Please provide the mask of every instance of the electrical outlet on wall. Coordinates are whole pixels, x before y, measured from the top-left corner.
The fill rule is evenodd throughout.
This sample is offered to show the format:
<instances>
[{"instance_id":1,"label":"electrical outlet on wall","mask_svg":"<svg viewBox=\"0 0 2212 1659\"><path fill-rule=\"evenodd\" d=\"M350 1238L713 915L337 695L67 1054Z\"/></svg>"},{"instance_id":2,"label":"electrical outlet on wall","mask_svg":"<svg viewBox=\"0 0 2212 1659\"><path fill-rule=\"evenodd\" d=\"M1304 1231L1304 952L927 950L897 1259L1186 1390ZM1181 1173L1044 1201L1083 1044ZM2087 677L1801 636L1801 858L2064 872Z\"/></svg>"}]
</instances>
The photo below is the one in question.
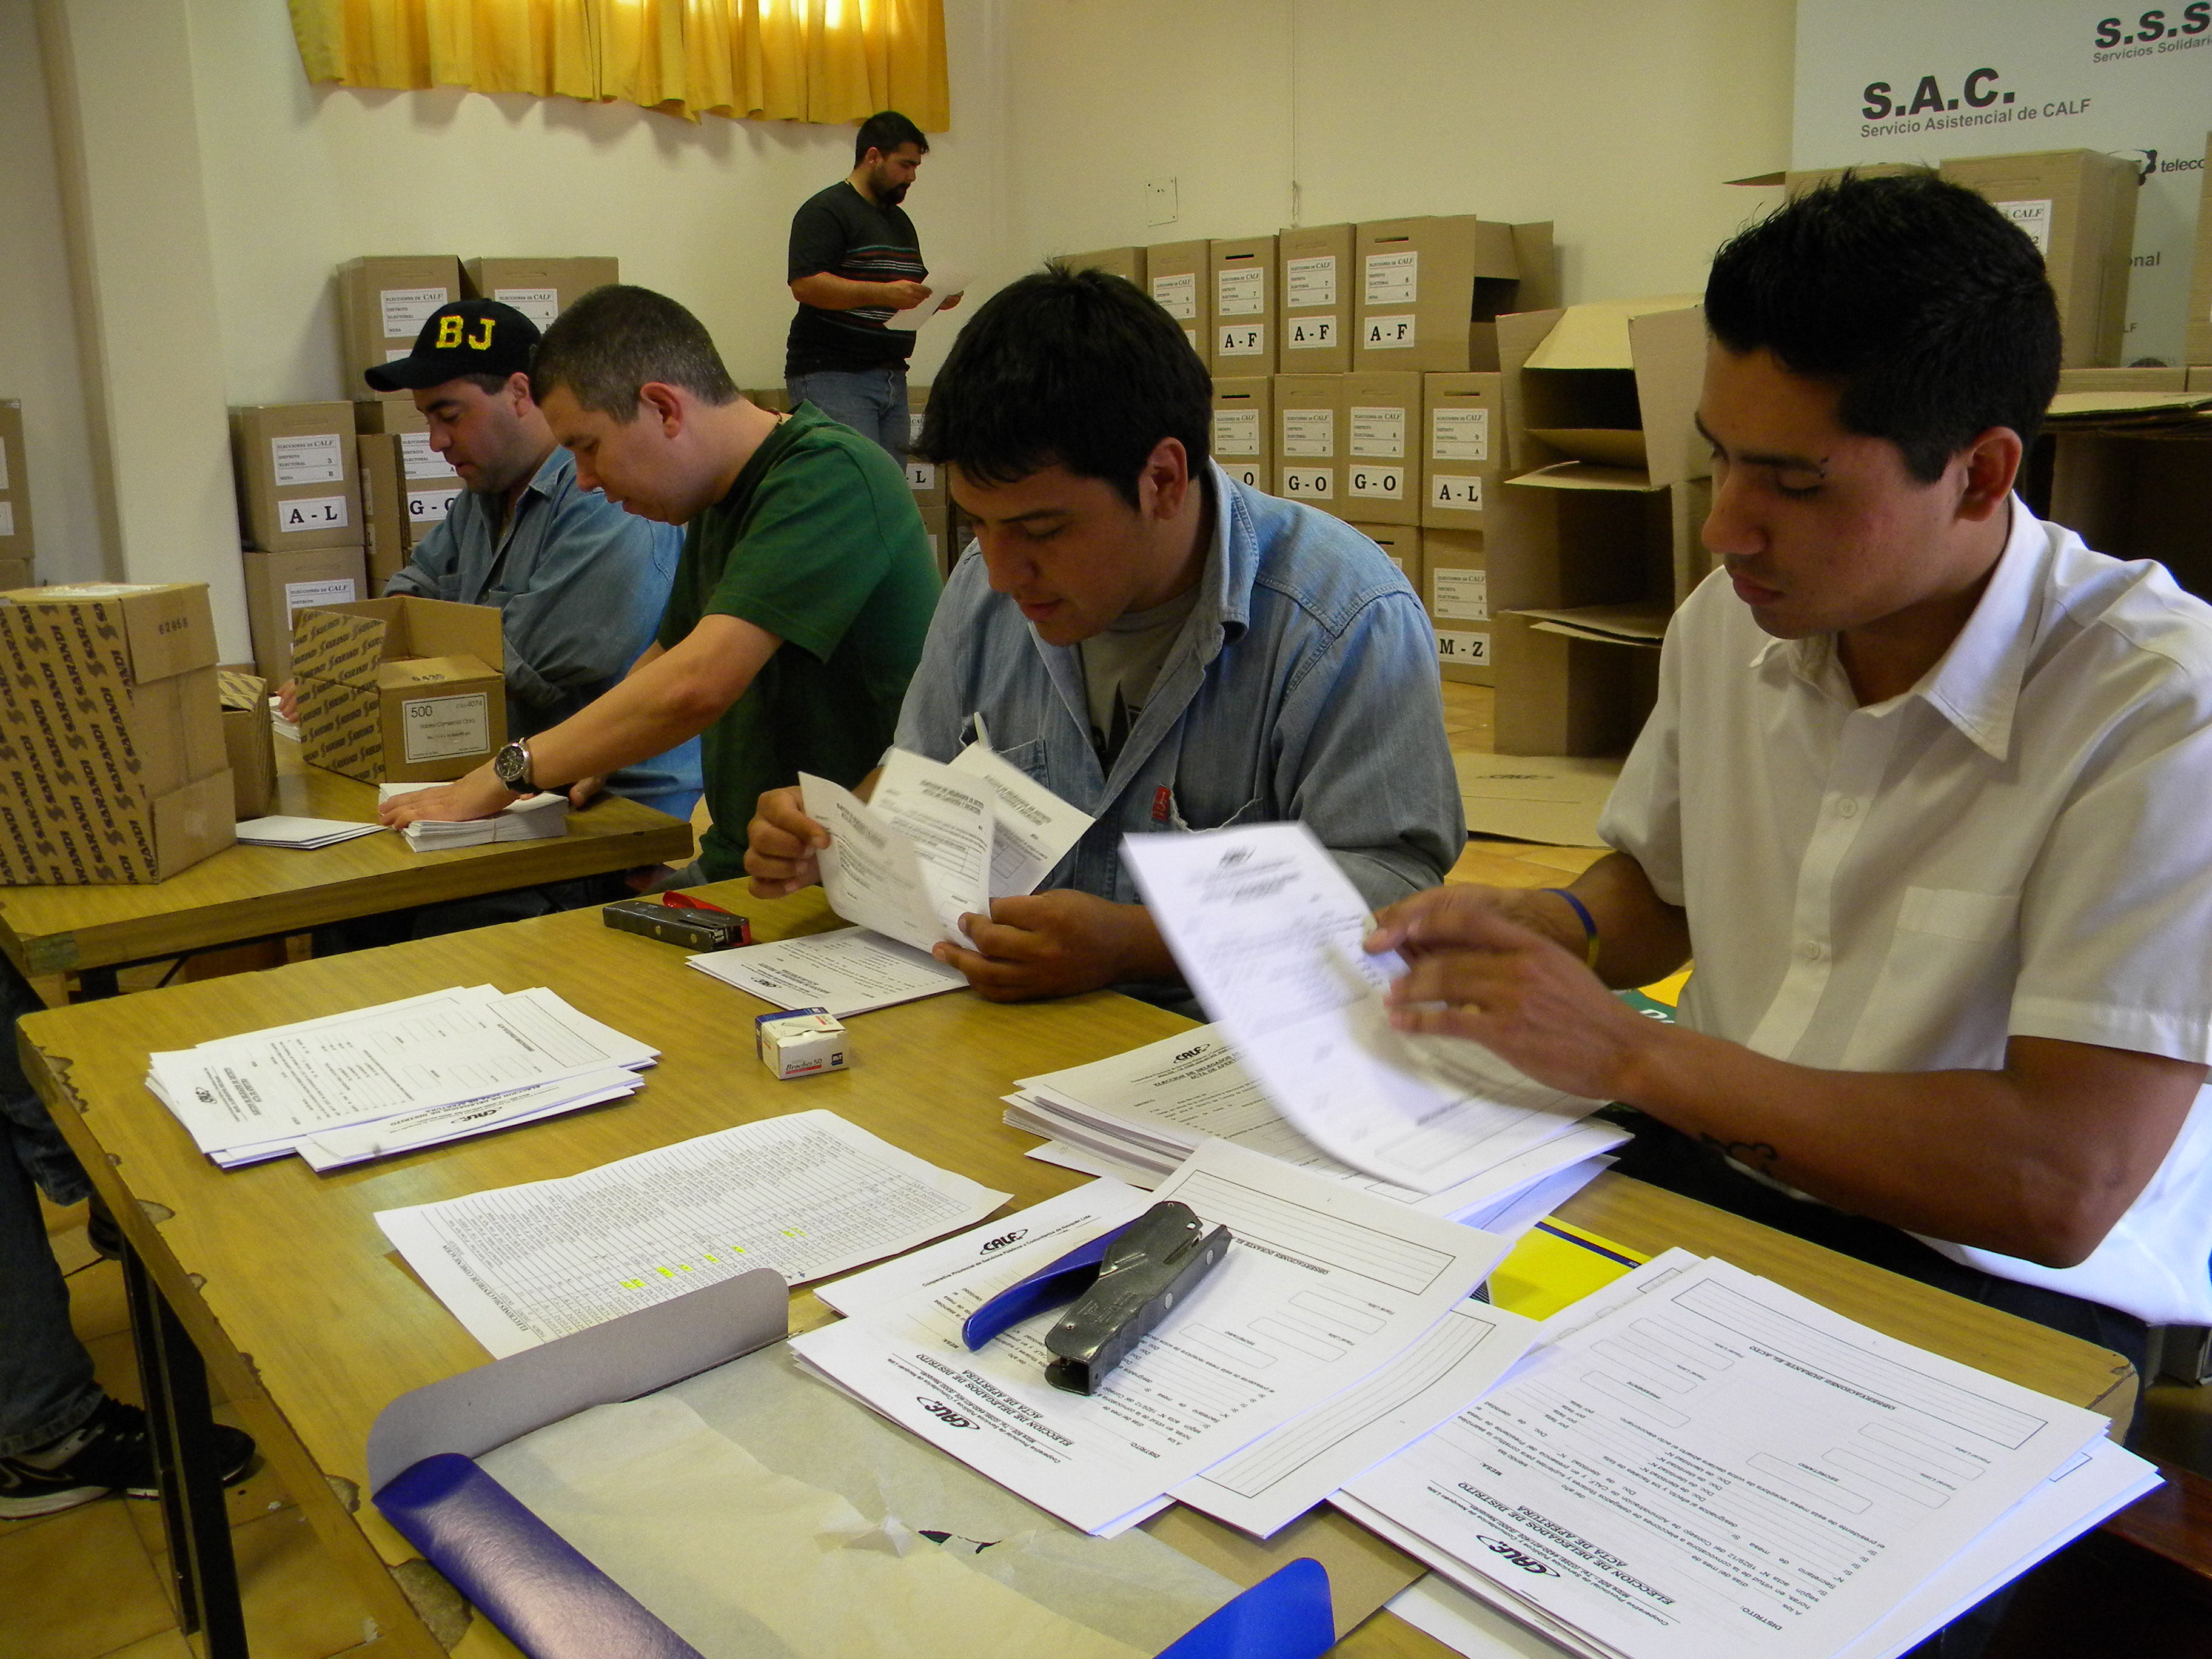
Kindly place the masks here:
<instances>
[{"instance_id":1,"label":"electrical outlet on wall","mask_svg":"<svg viewBox=\"0 0 2212 1659\"><path fill-rule=\"evenodd\" d=\"M1176 179L1172 177L1163 179L1147 180L1145 186L1148 225L1158 226L1176 222L1179 216Z\"/></svg>"}]
</instances>

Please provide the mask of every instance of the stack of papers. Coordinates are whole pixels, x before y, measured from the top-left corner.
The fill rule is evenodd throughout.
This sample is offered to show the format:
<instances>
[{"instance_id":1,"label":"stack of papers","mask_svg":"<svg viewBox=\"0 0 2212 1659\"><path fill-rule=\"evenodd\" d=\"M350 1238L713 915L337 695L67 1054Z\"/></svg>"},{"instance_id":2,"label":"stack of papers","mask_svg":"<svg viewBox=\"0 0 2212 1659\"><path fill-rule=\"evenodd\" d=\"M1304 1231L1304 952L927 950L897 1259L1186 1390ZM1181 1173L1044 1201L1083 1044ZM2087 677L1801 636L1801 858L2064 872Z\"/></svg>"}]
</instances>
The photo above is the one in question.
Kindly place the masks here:
<instances>
[{"instance_id":1,"label":"stack of papers","mask_svg":"<svg viewBox=\"0 0 2212 1659\"><path fill-rule=\"evenodd\" d=\"M281 697L272 694L269 696L268 701L271 714L272 729L276 734L296 744L300 738L299 729L295 721L285 718L281 711Z\"/></svg>"},{"instance_id":2,"label":"stack of papers","mask_svg":"<svg viewBox=\"0 0 2212 1659\"><path fill-rule=\"evenodd\" d=\"M1214 1026L1203 1026L1102 1061L1019 1080L1004 1119L1012 1127L1048 1138L1031 1157L1146 1188L1154 1187L1209 1139L1224 1139L1429 1213L1515 1237L1594 1178L1612 1161L1604 1155L1629 1137L1612 1124L1544 1117L1557 1133L1432 1195L1362 1175L1316 1147L1279 1114Z\"/></svg>"},{"instance_id":3,"label":"stack of papers","mask_svg":"<svg viewBox=\"0 0 2212 1659\"><path fill-rule=\"evenodd\" d=\"M1481 1605L1450 1610L1466 1630L1510 1620L1497 1651L1524 1652L1529 1631L1559 1650L1597 1659L1803 1658L1892 1659L2069 1540L2159 1484L2155 1468L2106 1440L2105 1419L1888 1338L1726 1263L1672 1250L1553 1317L1537 1348L1489 1395L1346 1486L1336 1504L1426 1563Z\"/></svg>"},{"instance_id":4,"label":"stack of papers","mask_svg":"<svg viewBox=\"0 0 2212 1659\"><path fill-rule=\"evenodd\" d=\"M227 1169L296 1152L318 1170L432 1145L628 1096L641 1085L636 1073L656 1061L658 1051L584 1015L544 987L510 994L480 986L459 988L151 1055L148 1085L212 1159Z\"/></svg>"},{"instance_id":5,"label":"stack of papers","mask_svg":"<svg viewBox=\"0 0 2212 1659\"><path fill-rule=\"evenodd\" d=\"M927 953L855 926L823 933L690 956L688 965L787 1010L821 1008L838 1018L966 987L966 976Z\"/></svg>"},{"instance_id":6,"label":"stack of papers","mask_svg":"<svg viewBox=\"0 0 2212 1659\"><path fill-rule=\"evenodd\" d=\"M305 850L319 848L360 836L378 833L385 828L381 823L276 815L239 822L236 827L236 838L240 843Z\"/></svg>"},{"instance_id":7,"label":"stack of papers","mask_svg":"<svg viewBox=\"0 0 2212 1659\"><path fill-rule=\"evenodd\" d=\"M1009 1197L915 1158L822 1109L738 1126L618 1161L578 1176L486 1191L459 1200L378 1213L379 1224L434 1292L489 1352L500 1358L762 1266L774 1267L793 1285L896 1253L988 1216Z\"/></svg>"},{"instance_id":8,"label":"stack of papers","mask_svg":"<svg viewBox=\"0 0 2212 1659\"><path fill-rule=\"evenodd\" d=\"M1437 1218L1222 1141L1209 1141L1151 1195L1104 1179L817 1293L848 1317L793 1340L801 1360L885 1416L1073 1525L1109 1537L1179 1499L1254 1534L1268 1534L1483 1394L1538 1334L1534 1322L1467 1298L1506 1249L1503 1238ZM1089 1397L1060 1391L1045 1382L1043 1334L1066 1310L1042 1312L971 1353L961 1340L961 1322L985 1301L1089 1240L1136 1218L1157 1199L1177 1199L1234 1236L1226 1257Z\"/></svg>"},{"instance_id":9,"label":"stack of papers","mask_svg":"<svg viewBox=\"0 0 2212 1659\"><path fill-rule=\"evenodd\" d=\"M520 799L488 818L465 821L418 820L404 826L404 834L410 850L422 851L557 837L565 834L569 803L566 793L540 793ZM407 793L444 786L428 782L380 785L380 805Z\"/></svg>"},{"instance_id":10,"label":"stack of papers","mask_svg":"<svg viewBox=\"0 0 2212 1659\"><path fill-rule=\"evenodd\" d=\"M1461 1186L1558 1137L1602 1103L1541 1085L1474 1042L1406 1036L1390 1028L1382 994L1405 965L1395 954L1367 955L1361 945L1373 923L1362 898L1322 844L1302 824L1279 823L1186 835L1127 836L1123 854L1179 966L1246 1068L1299 1133L1336 1160L1397 1186L1435 1195Z\"/></svg>"}]
</instances>

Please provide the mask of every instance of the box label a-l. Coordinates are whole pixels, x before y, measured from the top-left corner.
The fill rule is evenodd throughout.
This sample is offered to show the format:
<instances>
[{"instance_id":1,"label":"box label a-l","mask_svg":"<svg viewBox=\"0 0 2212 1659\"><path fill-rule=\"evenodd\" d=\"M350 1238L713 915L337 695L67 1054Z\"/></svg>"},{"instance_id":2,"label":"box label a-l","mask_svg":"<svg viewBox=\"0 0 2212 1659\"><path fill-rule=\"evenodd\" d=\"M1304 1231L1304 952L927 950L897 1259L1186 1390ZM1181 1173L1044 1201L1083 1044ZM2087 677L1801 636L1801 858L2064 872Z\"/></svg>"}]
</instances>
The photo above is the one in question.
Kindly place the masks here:
<instances>
[{"instance_id":1,"label":"box label a-l","mask_svg":"<svg viewBox=\"0 0 2212 1659\"><path fill-rule=\"evenodd\" d=\"M1287 319L1284 324L1286 349L1327 349L1338 343L1336 319L1331 317Z\"/></svg>"},{"instance_id":2,"label":"box label a-l","mask_svg":"<svg viewBox=\"0 0 2212 1659\"><path fill-rule=\"evenodd\" d=\"M1152 278L1152 298L1172 317L1183 321L1195 320L1197 316L1196 301L1198 278L1196 272L1185 272Z\"/></svg>"},{"instance_id":3,"label":"box label a-l","mask_svg":"<svg viewBox=\"0 0 2212 1659\"><path fill-rule=\"evenodd\" d=\"M1430 504L1439 508L1480 513L1483 509L1483 479L1480 475L1462 477L1437 475L1431 478L1429 492Z\"/></svg>"},{"instance_id":4,"label":"box label a-l","mask_svg":"<svg viewBox=\"0 0 2212 1659\"><path fill-rule=\"evenodd\" d=\"M1491 620L1487 600L1486 573L1484 569L1433 568L1431 572L1434 613L1438 617L1479 622Z\"/></svg>"},{"instance_id":5,"label":"box label a-l","mask_svg":"<svg viewBox=\"0 0 2212 1659\"><path fill-rule=\"evenodd\" d=\"M2039 252L2048 258L2053 200L2045 198L1998 203L1995 204L2011 222L2027 234Z\"/></svg>"},{"instance_id":6,"label":"box label a-l","mask_svg":"<svg viewBox=\"0 0 2212 1659\"><path fill-rule=\"evenodd\" d=\"M279 488L343 482L343 451L351 445L349 437L332 433L274 436L270 439L273 483Z\"/></svg>"},{"instance_id":7,"label":"box label a-l","mask_svg":"<svg viewBox=\"0 0 2212 1659\"><path fill-rule=\"evenodd\" d=\"M445 286L380 290L383 337L390 339L417 337L431 315L453 298Z\"/></svg>"},{"instance_id":8,"label":"box label a-l","mask_svg":"<svg viewBox=\"0 0 2212 1659\"><path fill-rule=\"evenodd\" d=\"M1407 250L1385 253L1372 253L1365 257L1364 303L1368 307L1417 303L1419 252Z\"/></svg>"},{"instance_id":9,"label":"box label a-l","mask_svg":"<svg viewBox=\"0 0 2212 1659\"><path fill-rule=\"evenodd\" d=\"M342 495L288 500L278 502L279 530L283 533L347 527L350 523L348 498Z\"/></svg>"},{"instance_id":10,"label":"box label a-l","mask_svg":"<svg viewBox=\"0 0 2212 1659\"><path fill-rule=\"evenodd\" d=\"M1486 408L1445 408L1431 410L1431 459L1436 460L1461 460L1480 464L1489 461L1488 422L1490 411Z\"/></svg>"},{"instance_id":11,"label":"box label a-l","mask_svg":"<svg viewBox=\"0 0 2212 1659\"><path fill-rule=\"evenodd\" d=\"M542 331L550 327L557 317L560 308L558 289L552 288L525 288L521 289L495 289L492 298L496 301L510 306L527 317Z\"/></svg>"},{"instance_id":12,"label":"box label a-l","mask_svg":"<svg viewBox=\"0 0 2212 1659\"><path fill-rule=\"evenodd\" d=\"M402 702L404 760L410 764L480 753L489 746L489 731L487 696L482 693L405 700Z\"/></svg>"},{"instance_id":13,"label":"box label a-l","mask_svg":"<svg viewBox=\"0 0 2212 1659\"><path fill-rule=\"evenodd\" d=\"M1256 457L1261 453L1259 411L1254 409L1216 410L1213 415L1213 445L1216 456Z\"/></svg>"},{"instance_id":14,"label":"box label a-l","mask_svg":"<svg viewBox=\"0 0 2212 1659\"><path fill-rule=\"evenodd\" d=\"M1217 273L1216 313L1224 316L1259 315L1265 313L1265 269L1258 266L1224 269Z\"/></svg>"},{"instance_id":15,"label":"box label a-l","mask_svg":"<svg viewBox=\"0 0 2212 1659\"><path fill-rule=\"evenodd\" d=\"M910 489L916 493L924 493L934 490L937 487L937 469L933 464L909 460L905 467Z\"/></svg>"},{"instance_id":16,"label":"box label a-l","mask_svg":"<svg viewBox=\"0 0 2212 1659\"><path fill-rule=\"evenodd\" d=\"M1335 306L1337 292L1337 261L1334 255L1321 255L1285 262L1284 305L1286 311Z\"/></svg>"},{"instance_id":17,"label":"box label a-l","mask_svg":"<svg viewBox=\"0 0 2212 1659\"><path fill-rule=\"evenodd\" d=\"M1484 633L1435 630L1434 635L1439 664L1471 667L1490 666L1490 635Z\"/></svg>"}]
</instances>

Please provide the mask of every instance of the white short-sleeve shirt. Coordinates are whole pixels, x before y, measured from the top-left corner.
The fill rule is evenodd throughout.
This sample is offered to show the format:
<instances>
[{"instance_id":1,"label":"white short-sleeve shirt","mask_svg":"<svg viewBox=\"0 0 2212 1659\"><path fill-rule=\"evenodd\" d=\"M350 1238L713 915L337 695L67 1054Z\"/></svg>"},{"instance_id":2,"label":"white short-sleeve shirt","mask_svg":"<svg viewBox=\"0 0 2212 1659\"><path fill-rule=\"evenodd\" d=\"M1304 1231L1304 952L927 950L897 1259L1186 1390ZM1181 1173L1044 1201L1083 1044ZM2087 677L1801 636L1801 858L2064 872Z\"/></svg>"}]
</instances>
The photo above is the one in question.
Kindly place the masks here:
<instances>
[{"instance_id":1,"label":"white short-sleeve shirt","mask_svg":"<svg viewBox=\"0 0 2212 1659\"><path fill-rule=\"evenodd\" d=\"M2008 543L1975 612L1942 660L1910 692L1865 708L1856 706L1829 635L1787 642L1764 635L1718 571L1679 610L1663 646L1658 702L1602 817L1601 838L1638 860L1662 898L1686 908L1695 963L1680 1013L1690 1027L1809 1067L1877 1072L2002 1067L2008 1036L2032 1035L2212 1062L2212 606L2179 590L2162 567L2105 557L2014 500ZM1930 1239L1944 1254L1992 1273L2069 1292L2160 1322L2212 1323L2212 1088L2207 1088L2152 1182L2087 1261L2065 1270Z\"/></svg>"}]
</instances>

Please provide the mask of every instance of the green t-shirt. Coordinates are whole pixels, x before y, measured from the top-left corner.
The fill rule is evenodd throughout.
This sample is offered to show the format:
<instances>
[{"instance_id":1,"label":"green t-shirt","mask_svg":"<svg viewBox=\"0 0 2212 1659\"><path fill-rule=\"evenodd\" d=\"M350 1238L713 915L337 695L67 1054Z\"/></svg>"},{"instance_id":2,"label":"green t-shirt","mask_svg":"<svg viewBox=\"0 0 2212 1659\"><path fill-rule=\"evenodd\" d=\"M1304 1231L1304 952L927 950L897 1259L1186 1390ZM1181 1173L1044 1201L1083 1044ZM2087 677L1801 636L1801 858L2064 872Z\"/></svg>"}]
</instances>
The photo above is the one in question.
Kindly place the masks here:
<instances>
[{"instance_id":1,"label":"green t-shirt","mask_svg":"<svg viewBox=\"0 0 2212 1659\"><path fill-rule=\"evenodd\" d=\"M939 587L926 533L902 470L882 448L805 404L766 439L724 496L690 523L658 637L665 647L680 642L706 615L737 616L783 639L744 695L702 736L705 795L714 822L703 840L701 860L710 880L741 875L747 828L761 793L794 783L801 769L851 787L876 765L891 739L907 684L919 659Z\"/></svg>"}]
</instances>

